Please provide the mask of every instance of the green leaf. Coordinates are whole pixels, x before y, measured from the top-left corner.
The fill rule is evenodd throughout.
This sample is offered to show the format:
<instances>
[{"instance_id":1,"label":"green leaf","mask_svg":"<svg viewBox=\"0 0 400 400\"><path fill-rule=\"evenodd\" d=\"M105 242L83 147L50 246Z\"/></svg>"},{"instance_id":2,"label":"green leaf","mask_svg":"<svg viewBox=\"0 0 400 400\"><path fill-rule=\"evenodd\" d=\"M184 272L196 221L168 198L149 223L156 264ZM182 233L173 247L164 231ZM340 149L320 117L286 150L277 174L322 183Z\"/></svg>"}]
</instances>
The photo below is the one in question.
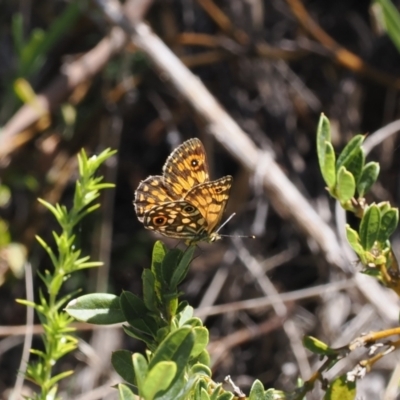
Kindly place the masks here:
<instances>
[{"instance_id":1,"label":"green leaf","mask_svg":"<svg viewBox=\"0 0 400 400\"><path fill-rule=\"evenodd\" d=\"M185 369L187 365L195 343L195 335L192 329L187 327L182 327L169 334L159 346L150 362L149 367L151 369L158 363L162 361L174 361L177 366L177 375L179 376Z\"/></svg>"},{"instance_id":2,"label":"green leaf","mask_svg":"<svg viewBox=\"0 0 400 400\"><path fill-rule=\"evenodd\" d=\"M208 329L207 329L203 327L197 327L193 329L193 331L195 335L195 341L194 346L191 353L191 358L195 358L201 354L205 349L208 344L209 340L209 334Z\"/></svg>"},{"instance_id":3,"label":"green leaf","mask_svg":"<svg viewBox=\"0 0 400 400\"><path fill-rule=\"evenodd\" d=\"M365 251L361 244L360 238L357 232L358 231L353 230L347 223L346 228L346 233L347 239L350 245L357 255L359 255L362 260L363 260L362 256L365 252Z\"/></svg>"},{"instance_id":4,"label":"green leaf","mask_svg":"<svg viewBox=\"0 0 400 400\"><path fill-rule=\"evenodd\" d=\"M381 216L387 212L388 211L392 209L390 202L386 201L379 203L378 206L380 210L381 214Z\"/></svg>"},{"instance_id":5,"label":"green leaf","mask_svg":"<svg viewBox=\"0 0 400 400\"><path fill-rule=\"evenodd\" d=\"M129 326L123 325L123 329L126 334L136 339L143 341L148 346L150 350L153 350L155 346L155 342L153 338L149 335L138 329L132 326Z\"/></svg>"},{"instance_id":6,"label":"green leaf","mask_svg":"<svg viewBox=\"0 0 400 400\"><path fill-rule=\"evenodd\" d=\"M363 217L360 224L359 232L361 244L365 250L370 250L375 243L378 237L380 226L381 220L381 216L380 211L377 205L373 204L368 207L364 213Z\"/></svg>"},{"instance_id":7,"label":"green leaf","mask_svg":"<svg viewBox=\"0 0 400 400\"><path fill-rule=\"evenodd\" d=\"M118 296L104 293L95 293L82 296L69 302L65 309L66 312L71 316L80 321L101 325L105 325L119 323L125 321L125 317L121 310Z\"/></svg>"},{"instance_id":8,"label":"green leaf","mask_svg":"<svg viewBox=\"0 0 400 400\"><path fill-rule=\"evenodd\" d=\"M248 400L264 400L264 388L262 383L258 380L255 380L251 388Z\"/></svg>"},{"instance_id":9,"label":"green leaf","mask_svg":"<svg viewBox=\"0 0 400 400\"><path fill-rule=\"evenodd\" d=\"M365 165L363 169L360 177L357 184L357 191L360 197L364 197L364 196L370 189L377 179L379 174L380 168L379 164L375 162L370 162Z\"/></svg>"},{"instance_id":10,"label":"green leaf","mask_svg":"<svg viewBox=\"0 0 400 400\"><path fill-rule=\"evenodd\" d=\"M193 317L189 319L185 322L185 325L190 325L192 327L202 327L203 325L201 319L197 317Z\"/></svg>"},{"instance_id":11,"label":"green leaf","mask_svg":"<svg viewBox=\"0 0 400 400\"><path fill-rule=\"evenodd\" d=\"M387 240L389 240L390 235L394 232L397 227L399 218L399 213L397 208L392 208L386 211L387 212L382 212L382 210L380 207L381 213L381 222L378 236L377 241L382 244L385 244Z\"/></svg>"},{"instance_id":12,"label":"green leaf","mask_svg":"<svg viewBox=\"0 0 400 400\"><path fill-rule=\"evenodd\" d=\"M174 289L171 284L171 280L175 270L178 266L180 260L182 256L182 251L178 249L173 249L168 251L164 258L161 266L162 276L163 281L167 286L168 289L174 291Z\"/></svg>"},{"instance_id":13,"label":"green leaf","mask_svg":"<svg viewBox=\"0 0 400 400\"><path fill-rule=\"evenodd\" d=\"M158 329L157 334L156 340L159 344L160 343L165 340L168 335L171 331L171 330L170 326L165 326Z\"/></svg>"},{"instance_id":14,"label":"green leaf","mask_svg":"<svg viewBox=\"0 0 400 400\"><path fill-rule=\"evenodd\" d=\"M228 392L225 392L221 394L218 398L218 400L230 400L234 399L234 395L232 393Z\"/></svg>"},{"instance_id":15,"label":"green leaf","mask_svg":"<svg viewBox=\"0 0 400 400\"><path fill-rule=\"evenodd\" d=\"M352 174L346 170L346 168L342 166L339 170L337 176L336 194L338 199L342 204L348 201L354 196L356 187L355 180Z\"/></svg>"},{"instance_id":16,"label":"green leaf","mask_svg":"<svg viewBox=\"0 0 400 400\"><path fill-rule=\"evenodd\" d=\"M207 366L203 364L199 363L197 363L193 365L190 371L191 374L194 375L203 375L207 376L211 378L212 374L212 373L211 369Z\"/></svg>"},{"instance_id":17,"label":"green leaf","mask_svg":"<svg viewBox=\"0 0 400 400\"><path fill-rule=\"evenodd\" d=\"M328 118L322 113L321 113L317 129L317 151L320 165L321 169L325 162L325 144L326 142L330 143L331 141L330 123Z\"/></svg>"},{"instance_id":18,"label":"green leaf","mask_svg":"<svg viewBox=\"0 0 400 400\"><path fill-rule=\"evenodd\" d=\"M136 382L140 393L143 394L144 392L146 378L148 374L148 365L147 361L143 355L139 353L135 353L132 357L132 360L134 372L136 378Z\"/></svg>"},{"instance_id":19,"label":"green leaf","mask_svg":"<svg viewBox=\"0 0 400 400\"><path fill-rule=\"evenodd\" d=\"M210 356L207 350L204 350L197 358L197 362L202 364L206 366L210 366L211 364Z\"/></svg>"},{"instance_id":20,"label":"green leaf","mask_svg":"<svg viewBox=\"0 0 400 400\"><path fill-rule=\"evenodd\" d=\"M153 272L149 269L144 269L142 274L143 292L143 298L145 306L150 310L154 312L158 312L156 292L155 291L155 278Z\"/></svg>"},{"instance_id":21,"label":"green leaf","mask_svg":"<svg viewBox=\"0 0 400 400\"><path fill-rule=\"evenodd\" d=\"M325 182L330 190L333 190L335 186L336 182L336 175L335 164L336 158L335 154L334 149L331 143L327 142L326 141L325 148L326 146L325 153L325 163L321 171L323 177Z\"/></svg>"},{"instance_id":22,"label":"green leaf","mask_svg":"<svg viewBox=\"0 0 400 400\"><path fill-rule=\"evenodd\" d=\"M116 371L125 381L135 385L134 372L132 358L132 352L125 350L118 350L113 352L111 357L111 361L113 366Z\"/></svg>"},{"instance_id":23,"label":"green leaf","mask_svg":"<svg viewBox=\"0 0 400 400\"><path fill-rule=\"evenodd\" d=\"M123 291L120 297L120 302L122 311L126 314L126 319L129 323L129 319L136 318L144 317L148 315L149 311L143 301L136 295L128 291Z\"/></svg>"},{"instance_id":24,"label":"green leaf","mask_svg":"<svg viewBox=\"0 0 400 400\"><path fill-rule=\"evenodd\" d=\"M362 148L361 147L357 153L356 151L354 155L349 161L349 163L345 166L348 171L354 176L356 182L358 182L360 178L363 169L365 165L365 154Z\"/></svg>"},{"instance_id":25,"label":"green leaf","mask_svg":"<svg viewBox=\"0 0 400 400\"><path fill-rule=\"evenodd\" d=\"M58 389L57 385L54 385L49 391L46 396L46 400L58 400L57 395L57 389ZM46 383L48 383L47 381Z\"/></svg>"},{"instance_id":26,"label":"green leaf","mask_svg":"<svg viewBox=\"0 0 400 400\"><path fill-rule=\"evenodd\" d=\"M338 172L343 165L346 169L352 172L350 168L352 166L357 170L362 170L363 165L360 167L356 167L360 161L359 156L360 158L359 151L364 152L361 146L366 136L360 135L356 135L351 139L342 151L339 156L336 165L336 169Z\"/></svg>"},{"instance_id":27,"label":"green leaf","mask_svg":"<svg viewBox=\"0 0 400 400\"><path fill-rule=\"evenodd\" d=\"M42 238L37 235L35 237L36 239L46 251L50 257L53 264L56 269L57 269L58 265L58 260L53 252L51 248Z\"/></svg>"},{"instance_id":28,"label":"green leaf","mask_svg":"<svg viewBox=\"0 0 400 400\"><path fill-rule=\"evenodd\" d=\"M325 393L324 400L354 400L356 396L356 386L355 382L346 382L346 375L342 375L334 380L329 386L327 392Z\"/></svg>"},{"instance_id":29,"label":"green leaf","mask_svg":"<svg viewBox=\"0 0 400 400\"><path fill-rule=\"evenodd\" d=\"M317 130L317 150L319 162L320 169L325 182L330 190L333 190L336 182L335 163L335 153L333 147L331 143L330 126L329 119L323 114L321 114Z\"/></svg>"},{"instance_id":30,"label":"green leaf","mask_svg":"<svg viewBox=\"0 0 400 400\"><path fill-rule=\"evenodd\" d=\"M156 394L167 389L170 385L174 378L177 370L175 363L170 361L161 361L154 366L149 372L144 383L143 388L143 397L147 400L153 400L156 396Z\"/></svg>"},{"instance_id":31,"label":"green leaf","mask_svg":"<svg viewBox=\"0 0 400 400\"><path fill-rule=\"evenodd\" d=\"M202 378L198 379L192 391L193 400L201 400L202 396L201 392L202 390L206 390L207 392L207 382L201 377Z\"/></svg>"},{"instance_id":32,"label":"green leaf","mask_svg":"<svg viewBox=\"0 0 400 400\"><path fill-rule=\"evenodd\" d=\"M193 317L193 307L189 306L186 306L184 310L180 312L180 316L178 324L180 327L182 326Z\"/></svg>"},{"instance_id":33,"label":"green leaf","mask_svg":"<svg viewBox=\"0 0 400 400\"><path fill-rule=\"evenodd\" d=\"M303 344L305 348L306 348L315 354L328 356L329 355L333 355L337 354L337 352L326 344L318 339L315 338L311 336L304 336L303 340Z\"/></svg>"},{"instance_id":34,"label":"green leaf","mask_svg":"<svg viewBox=\"0 0 400 400\"><path fill-rule=\"evenodd\" d=\"M173 272L173 274L170 281L170 285L171 289L175 289L183 280L186 276L189 268L189 266L192 260L195 249L195 246L191 246L186 249L181 258L178 265Z\"/></svg>"},{"instance_id":35,"label":"green leaf","mask_svg":"<svg viewBox=\"0 0 400 400\"><path fill-rule=\"evenodd\" d=\"M157 241L153 248L152 259L151 270L155 278L155 282L154 289L156 293L158 299L161 300L162 295L161 294L161 290L163 282L162 262L167 253L167 250L161 241Z\"/></svg>"},{"instance_id":36,"label":"green leaf","mask_svg":"<svg viewBox=\"0 0 400 400\"><path fill-rule=\"evenodd\" d=\"M118 387L119 400L136 400L137 398L137 397L127 384L118 384L117 389Z\"/></svg>"},{"instance_id":37,"label":"green leaf","mask_svg":"<svg viewBox=\"0 0 400 400\"><path fill-rule=\"evenodd\" d=\"M221 383L215 386L214 387L210 396L210 400L218 400L220 394L222 390L222 385Z\"/></svg>"},{"instance_id":38,"label":"green leaf","mask_svg":"<svg viewBox=\"0 0 400 400\"><path fill-rule=\"evenodd\" d=\"M150 362L149 368L151 368L157 363L161 361L174 361L179 363L179 367L183 369L184 365L181 361L184 359L188 360L194 346L195 338L194 334L192 329L188 327L182 327L170 333L164 340L160 345Z\"/></svg>"},{"instance_id":39,"label":"green leaf","mask_svg":"<svg viewBox=\"0 0 400 400\"><path fill-rule=\"evenodd\" d=\"M206 389L202 388L201 387L200 396L200 397L195 396L195 400L210 400L210 397L207 392Z\"/></svg>"},{"instance_id":40,"label":"green leaf","mask_svg":"<svg viewBox=\"0 0 400 400\"><path fill-rule=\"evenodd\" d=\"M74 372L73 370L69 370L61 373L52 377L45 383L48 384L50 388L51 387L55 385L56 383L62 379L64 379L72 375Z\"/></svg>"},{"instance_id":41,"label":"green leaf","mask_svg":"<svg viewBox=\"0 0 400 400\"><path fill-rule=\"evenodd\" d=\"M120 303L122 311L126 320L132 327L145 333L155 338L158 329L157 325L143 301L139 297L132 293L125 291L120 295Z\"/></svg>"},{"instance_id":42,"label":"green leaf","mask_svg":"<svg viewBox=\"0 0 400 400\"><path fill-rule=\"evenodd\" d=\"M185 308L189 306L189 303L185 300L181 301L178 305L177 312L178 315L178 313L182 313L185 309Z\"/></svg>"},{"instance_id":43,"label":"green leaf","mask_svg":"<svg viewBox=\"0 0 400 400\"><path fill-rule=\"evenodd\" d=\"M399 12L394 4L389 0L375 0L373 6L375 12L376 18L380 24L385 30L389 36L399 52L400 52L400 16Z\"/></svg>"},{"instance_id":44,"label":"green leaf","mask_svg":"<svg viewBox=\"0 0 400 400\"><path fill-rule=\"evenodd\" d=\"M193 392L193 388L196 382L196 381L193 377L186 380L184 373L180 375L177 373L173 382L166 391L161 393L157 393L156 400L188 400Z\"/></svg>"}]
</instances>

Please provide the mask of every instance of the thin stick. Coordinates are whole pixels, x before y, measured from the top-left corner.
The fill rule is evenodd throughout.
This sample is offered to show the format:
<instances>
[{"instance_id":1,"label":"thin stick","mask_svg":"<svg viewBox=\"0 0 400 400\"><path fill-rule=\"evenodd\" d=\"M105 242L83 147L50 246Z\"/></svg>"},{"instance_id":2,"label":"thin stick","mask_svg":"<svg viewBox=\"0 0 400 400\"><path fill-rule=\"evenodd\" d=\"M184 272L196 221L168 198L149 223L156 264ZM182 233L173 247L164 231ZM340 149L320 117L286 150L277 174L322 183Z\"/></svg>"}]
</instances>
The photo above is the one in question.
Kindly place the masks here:
<instances>
[{"instance_id":1,"label":"thin stick","mask_svg":"<svg viewBox=\"0 0 400 400\"><path fill-rule=\"evenodd\" d=\"M13 391L10 397L10 400L18 399L21 397L21 393L23 385L25 378L25 374L28 364L30 351L32 343L33 333L34 315L34 311L33 307L26 307L27 322L26 323L26 331L23 349L21 357L20 366L18 370L18 375L14 387ZM35 301L34 300L33 289L33 283L32 268L30 263L25 263L25 278L26 292L27 300L31 302Z\"/></svg>"}]
</instances>

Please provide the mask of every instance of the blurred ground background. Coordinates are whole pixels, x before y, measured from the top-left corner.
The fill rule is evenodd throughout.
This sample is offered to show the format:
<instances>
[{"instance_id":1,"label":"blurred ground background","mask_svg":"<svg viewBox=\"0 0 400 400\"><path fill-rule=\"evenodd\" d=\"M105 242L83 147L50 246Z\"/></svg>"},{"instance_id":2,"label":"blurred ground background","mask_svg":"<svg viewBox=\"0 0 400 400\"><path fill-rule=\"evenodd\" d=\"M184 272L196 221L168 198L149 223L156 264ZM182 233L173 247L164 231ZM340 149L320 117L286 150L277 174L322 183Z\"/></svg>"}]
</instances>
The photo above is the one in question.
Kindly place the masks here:
<instances>
[{"instance_id":1,"label":"blurred ground background","mask_svg":"<svg viewBox=\"0 0 400 400\"><path fill-rule=\"evenodd\" d=\"M215 379L220 382L228 373L245 392L257 377L268 387L293 390L298 376L317 369L319 360L302 351L298 340L307 333L337 346L345 344L361 332L393 326L394 320L376 310L393 307L383 296L374 304L356 284L341 288L357 268L356 259L346 258L347 270L332 266L290 218L282 218L253 174L208 131L206 122L136 46L125 44L103 61L96 57L82 68L82 79L68 87L60 76L102 41L112 28L94 3L86 2L2 0L0 8L0 125L4 128L0 136L1 216L2 251L0 269L0 324L2 328L24 326L26 309L14 300L26 297L22 266L25 247L34 271L51 268L46 254L33 237L38 234L51 243L51 230L57 228L51 215L35 201L38 197L70 205L76 171L76 153L83 147L92 155L107 147L118 148L118 154L102 172L117 187L102 196L103 208L81 223L76 238L87 254L106 263L103 268L74 274L67 284L66 292L81 287L84 293L128 290L140 295L142 270L150 265L151 249L156 238L137 221L132 204L133 194L140 180L159 173L169 153L186 138L199 137L206 147L213 180L230 173L235 178L227 213L238 213L222 232L226 234L256 234L256 240L228 238L211 245L200 244L188 278L182 288L188 301L197 308L265 296L259 282L265 278L275 291L283 293L325 285L316 294L287 302L283 314L290 317L291 334L271 306L248 310L234 310L207 317L205 324L210 330ZM333 203L328 199L318 167L315 146L315 132L321 111L331 119L334 145L341 149L355 133L371 133L399 118L400 54L387 36L376 30L369 1L225 0L160 0L150 2L144 17L155 32L192 72L201 80L258 148L268 151L322 219L335 227ZM79 331L80 350L62 360L56 370L75 369L74 377L61 383L62 398L116 398L110 384L118 382L109 363L111 351L120 348L142 351L141 345L117 329ZM374 148L370 158L381 163L380 179L368 201L390 201L395 207L399 201L399 148L396 134ZM23 337L14 328L3 330L0 345L0 392L5 399L15 380L20 361ZM396 398L384 397L399 358L395 355L382 361L358 386L365 399ZM39 104L34 114L44 113L40 119L16 112L23 109L23 101L35 103L20 78L27 80L35 92L49 99L50 114ZM248 270L252 262L264 271L263 279ZM336 374L353 368L351 362L337 368ZM41 281L34 277L35 296ZM35 335L34 346L40 347L40 337ZM92 390L105 386L97 397ZM165 240L173 248L177 241ZM394 250L399 238L394 234ZM317 390L312 398L322 398Z\"/></svg>"}]
</instances>

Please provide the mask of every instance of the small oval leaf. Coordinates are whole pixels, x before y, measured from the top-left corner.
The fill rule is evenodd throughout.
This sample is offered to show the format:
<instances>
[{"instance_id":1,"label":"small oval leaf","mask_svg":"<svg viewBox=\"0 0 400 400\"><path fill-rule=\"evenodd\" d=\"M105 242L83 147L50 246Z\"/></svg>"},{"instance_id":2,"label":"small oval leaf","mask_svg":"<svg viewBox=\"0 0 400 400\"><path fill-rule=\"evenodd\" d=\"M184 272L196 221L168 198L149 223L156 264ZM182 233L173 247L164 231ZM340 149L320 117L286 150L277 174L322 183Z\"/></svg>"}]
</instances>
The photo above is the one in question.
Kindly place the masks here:
<instances>
[{"instance_id":1,"label":"small oval leaf","mask_svg":"<svg viewBox=\"0 0 400 400\"><path fill-rule=\"evenodd\" d=\"M378 206L375 204L373 204L368 207L364 213L363 217L360 224L359 232L361 244L365 250L369 250L372 248L378 237L380 226L381 215Z\"/></svg>"},{"instance_id":2,"label":"small oval leaf","mask_svg":"<svg viewBox=\"0 0 400 400\"><path fill-rule=\"evenodd\" d=\"M367 263L367 257L366 255L367 253L362 246L360 240L360 238L357 231L353 230L349 225L346 225L346 236L349 243L352 248L355 252L360 258L362 263L365 264Z\"/></svg>"},{"instance_id":3,"label":"small oval leaf","mask_svg":"<svg viewBox=\"0 0 400 400\"><path fill-rule=\"evenodd\" d=\"M136 379L136 383L139 389L139 393L143 393L144 389L145 382L148 372L148 364L146 359L143 355L139 353L136 353L131 356L132 370L134 373Z\"/></svg>"},{"instance_id":4,"label":"small oval leaf","mask_svg":"<svg viewBox=\"0 0 400 400\"><path fill-rule=\"evenodd\" d=\"M120 306L119 297L111 294L103 293L95 293L82 296L69 302L65 309L66 312L77 320L94 324L105 325L125 322L125 318Z\"/></svg>"},{"instance_id":5,"label":"small oval leaf","mask_svg":"<svg viewBox=\"0 0 400 400\"><path fill-rule=\"evenodd\" d=\"M364 152L361 146L365 138L365 135L356 135L351 139L339 155L336 166L338 172L343 165L347 169L347 167L352 164L355 158L358 159L360 150L364 155ZM363 167L362 164L360 171Z\"/></svg>"},{"instance_id":6,"label":"small oval leaf","mask_svg":"<svg viewBox=\"0 0 400 400\"><path fill-rule=\"evenodd\" d=\"M207 376L211 378L212 374L212 372L210 368L200 363L196 363L191 369L190 371L192 375L203 375Z\"/></svg>"},{"instance_id":7,"label":"small oval leaf","mask_svg":"<svg viewBox=\"0 0 400 400\"><path fill-rule=\"evenodd\" d=\"M132 357L132 352L125 350L119 350L112 353L111 361L114 368L119 375L128 383L135 384Z\"/></svg>"},{"instance_id":8,"label":"small oval leaf","mask_svg":"<svg viewBox=\"0 0 400 400\"><path fill-rule=\"evenodd\" d=\"M170 333L159 346L150 362L149 367L151 369L158 363L162 361L174 361L177 363L178 373L183 372L189 360L190 355L193 349L195 340L195 336L190 327L182 327Z\"/></svg>"},{"instance_id":9,"label":"small oval leaf","mask_svg":"<svg viewBox=\"0 0 400 400\"><path fill-rule=\"evenodd\" d=\"M200 396L201 397L196 397L196 399L194 400L210 400L210 397L207 392L206 389L202 388L201 387Z\"/></svg>"},{"instance_id":10,"label":"small oval leaf","mask_svg":"<svg viewBox=\"0 0 400 400\"><path fill-rule=\"evenodd\" d=\"M171 281L175 271L177 270L180 261L182 257L182 251L178 249L172 249L167 252L163 260L161 267L163 283L166 284L169 290L173 291L174 287L172 286Z\"/></svg>"},{"instance_id":11,"label":"small oval leaf","mask_svg":"<svg viewBox=\"0 0 400 400\"><path fill-rule=\"evenodd\" d=\"M394 232L398 225L399 213L397 208L392 208L387 211L381 214L381 221L379 233L377 240L382 244L385 244L386 241L389 240L390 235Z\"/></svg>"},{"instance_id":12,"label":"small oval leaf","mask_svg":"<svg viewBox=\"0 0 400 400\"><path fill-rule=\"evenodd\" d=\"M331 143L331 139L330 124L329 119L322 113L319 120L317 131L317 151L320 169L325 182L330 189L332 190L335 185L336 178L335 167L335 155L334 150Z\"/></svg>"},{"instance_id":13,"label":"small oval leaf","mask_svg":"<svg viewBox=\"0 0 400 400\"><path fill-rule=\"evenodd\" d=\"M321 172L325 182L329 189L332 190L334 189L336 182L336 171L335 166L336 158L334 150L332 144L329 142L325 142L325 162L321 168Z\"/></svg>"},{"instance_id":14,"label":"small oval leaf","mask_svg":"<svg viewBox=\"0 0 400 400\"><path fill-rule=\"evenodd\" d=\"M133 400L137 399L137 397L129 387L128 385L122 384L118 384L118 388L119 400Z\"/></svg>"},{"instance_id":15,"label":"small oval leaf","mask_svg":"<svg viewBox=\"0 0 400 400\"><path fill-rule=\"evenodd\" d=\"M197 327L192 330L194 331L195 337L195 341L194 346L191 353L191 358L195 358L199 356L205 349L208 344L209 340L209 330L203 327Z\"/></svg>"},{"instance_id":16,"label":"small oval leaf","mask_svg":"<svg viewBox=\"0 0 400 400\"><path fill-rule=\"evenodd\" d=\"M233 393L227 392L226 392L222 393L222 394L218 396L218 400L233 400L234 398L234 397Z\"/></svg>"},{"instance_id":17,"label":"small oval leaf","mask_svg":"<svg viewBox=\"0 0 400 400\"><path fill-rule=\"evenodd\" d=\"M325 162L325 149L326 149L325 145L328 141L329 144L331 141L330 123L328 118L322 113L321 114L317 129L317 152L320 166L321 170Z\"/></svg>"},{"instance_id":18,"label":"small oval leaf","mask_svg":"<svg viewBox=\"0 0 400 400\"><path fill-rule=\"evenodd\" d=\"M248 400L264 400L264 389L263 385L260 380L255 380L251 388Z\"/></svg>"},{"instance_id":19,"label":"small oval leaf","mask_svg":"<svg viewBox=\"0 0 400 400\"><path fill-rule=\"evenodd\" d=\"M181 283L186 276L187 272L188 272L189 266L192 260L194 252L196 248L195 246L191 246L184 252L176 268L173 273L170 283L171 289L175 289L179 283Z\"/></svg>"},{"instance_id":20,"label":"small oval leaf","mask_svg":"<svg viewBox=\"0 0 400 400\"><path fill-rule=\"evenodd\" d=\"M309 350L315 354L324 355L333 355L337 354L337 352L322 341L311 336L304 336L303 341L303 345Z\"/></svg>"},{"instance_id":21,"label":"small oval leaf","mask_svg":"<svg viewBox=\"0 0 400 400\"><path fill-rule=\"evenodd\" d=\"M143 385L141 393L146 400L153 400L158 392L166 390L170 385L174 378L177 371L176 363L169 361L161 361L154 366L148 373Z\"/></svg>"},{"instance_id":22,"label":"small oval leaf","mask_svg":"<svg viewBox=\"0 0 400 400\"><path fill-rule=\"evenodd\" d=\"M354 400L356 395L356 386L355 382L348 382L345 375L344 375L337 378L330 384L326 393L325 392L324 400Z\"/></svg>"},{"instance_id":23,"label":"small oval leaf","mask_svg":"<svg viewBox=\"0 0 400 400\"><path fill-rule=\"evenodd\" d=\"M356 187L354 176L342 166L338 171L336 189L337 198L342 204L347 202L354 196Z\"/></svg>"},{"instance_id":24,"label":"small oval leaf","mask_svg":"<svg viewBox=\"0 0 400 400\"><path fill-rule=\"evenodd\" d=\"M357 190L359 197L363 197L370 189L377 179L379 174L380 168L379 164L375 162L370 162L365 165L363 169L360 177L357 184Z\"/></svg>"},{"instance_id":25,"label":"small oval leaf","mask_svg":"<svg viewBox=\"0 0 400 400\"><path fill-rule=\"evenodd\" d=\"M143 298L145 306L150 310L156 312L158 311L155 284L155 278L154 274L152 270L145 268L142 274L143 294Z\"/></svg>"}]
</instances>

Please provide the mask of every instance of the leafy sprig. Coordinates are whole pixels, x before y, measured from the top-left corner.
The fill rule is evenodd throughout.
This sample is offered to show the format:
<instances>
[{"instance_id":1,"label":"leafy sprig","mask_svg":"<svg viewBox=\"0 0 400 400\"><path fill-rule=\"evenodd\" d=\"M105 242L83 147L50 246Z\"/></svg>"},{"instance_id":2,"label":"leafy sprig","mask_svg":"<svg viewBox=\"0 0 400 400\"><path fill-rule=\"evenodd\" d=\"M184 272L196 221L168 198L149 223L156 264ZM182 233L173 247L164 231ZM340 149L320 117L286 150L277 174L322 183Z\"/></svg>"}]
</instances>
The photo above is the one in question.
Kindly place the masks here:
<instances>
[{"instance_id":1,"label":"leafy sprig","mask_svg":"<svg viewBox=\"0 0 400 400\"><path fill-rule=\"evenodd\" d=\"M47 252L53 264L53 270L47 270L42 273L37 272L44 284L46 291L39 291L39 301L35 303L21 299L17 300L20 304L32 307L36 310L44 330L43 339L44 350L31 349L31 353L38 357L37 361L28 363L26 377L40 387L40 393L34 395L32 399L41 400L57 399L58 382L73 373L73 371L66 371L53 376L53 368L58 359L77 348L77 340L71 333L75 330L71 326L73 319L62 309L65 305L77 292L60 297L59 293L62 286L72 273L86 268L102 266L101 262L90 261L90 256L81 256L81 250L75 246L75 237L73 230L82 219L100 206L96 201L100 194L100 190L114 187L113 184L103 182L103 176L94 176L101 164L116 152L107 149L99 155L88 158L83 149L78 156L79 170L79 177L76 183L73 205L71 209L59 204L53 205L41 199L38 201L43 205L53 214L62 229L60 233L53 232L56 246L56 251L40 237L36 236L37 240Z\"/></svg>"}]
</instances>

